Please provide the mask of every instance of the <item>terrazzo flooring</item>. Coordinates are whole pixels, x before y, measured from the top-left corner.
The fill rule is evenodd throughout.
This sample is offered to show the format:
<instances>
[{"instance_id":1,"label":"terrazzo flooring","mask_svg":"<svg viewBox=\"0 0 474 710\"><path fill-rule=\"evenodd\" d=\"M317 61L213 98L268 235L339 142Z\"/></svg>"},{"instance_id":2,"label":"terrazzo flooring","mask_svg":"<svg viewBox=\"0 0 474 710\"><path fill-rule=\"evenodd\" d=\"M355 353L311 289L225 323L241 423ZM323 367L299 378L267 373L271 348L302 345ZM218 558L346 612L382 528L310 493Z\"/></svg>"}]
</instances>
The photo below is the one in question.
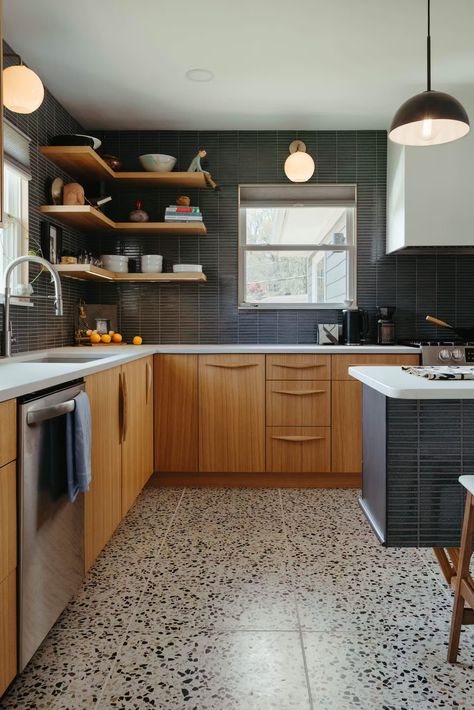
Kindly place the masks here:
<instances>
[{"instance_id":1,"label":"terrazzo flooring","mask_svg":"<svg viewBox=\"0 0 474 710\"><path fill-rule=\"evenodd\" d=\"M25 671L0 702L1 709L70 710L93 708L227 710L318 709L411 710L415 708L474 708L474 626L462 632L460 662L454 666L445 662L452 599L429 550L385 549L378 545L359 509L356 490L164 489L146 487L91 571L80 593L73 599Z\"/></svg>"}]
</instances>

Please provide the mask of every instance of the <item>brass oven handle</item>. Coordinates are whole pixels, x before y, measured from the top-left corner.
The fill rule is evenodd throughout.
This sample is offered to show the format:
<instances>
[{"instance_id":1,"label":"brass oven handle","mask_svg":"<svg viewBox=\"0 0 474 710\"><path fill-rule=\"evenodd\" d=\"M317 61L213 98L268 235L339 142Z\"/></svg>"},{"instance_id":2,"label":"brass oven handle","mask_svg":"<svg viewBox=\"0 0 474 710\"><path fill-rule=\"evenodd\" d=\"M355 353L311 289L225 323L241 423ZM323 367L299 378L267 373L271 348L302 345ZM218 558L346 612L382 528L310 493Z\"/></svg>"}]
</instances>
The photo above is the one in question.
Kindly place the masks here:
<instances>
[{"instance_id":1,"label":"brass oven handle","mask_svg":"<svg viewBox=\"0 0 474 710\"><path fill-rule=\"evenodd\" d=\"M292 436L288 435L286 436L272 436L272 439L285 441L292 442L302 442L320 440L322 440L326 437L320 436Z\"/></svg>"},{"instance_id":2,"label":"brass oven handle","mask_svg":"<svg viewBox=\"0 0 474 710\"><path fill-rule=\"evenodd\" d=\"M151 387L152 383L152 373L151 366L150 362L146 362L146 404L148 404L149 400Z\"/></svg>"},{"instance_id":3,"label":"brass oven handle","mask_svg":"<svg viewBox=\"0 0 474 710\"><path fill-rule=\"evenodd\" d=\"M307 390L300 390L296 391L286 390L273 390L271 392L285 395L289 395L302 396L315 394L326 393L326 390L316 389L309 389Z\"/></svg>"}]
</instances>

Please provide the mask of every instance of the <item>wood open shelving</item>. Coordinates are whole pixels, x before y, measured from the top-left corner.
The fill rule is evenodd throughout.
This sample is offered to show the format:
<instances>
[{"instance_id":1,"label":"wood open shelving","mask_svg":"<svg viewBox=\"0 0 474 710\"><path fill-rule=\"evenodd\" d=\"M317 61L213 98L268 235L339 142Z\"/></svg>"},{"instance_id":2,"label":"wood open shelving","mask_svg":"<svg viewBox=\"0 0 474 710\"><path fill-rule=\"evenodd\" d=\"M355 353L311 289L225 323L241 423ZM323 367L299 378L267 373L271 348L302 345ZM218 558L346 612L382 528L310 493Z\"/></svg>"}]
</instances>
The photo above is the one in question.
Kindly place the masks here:
<instances>
[{"instance_id":1,"label":"wood open shelving","mask_svg":"<svg viewBox=\"0 0 474 710\"><path fill-rule=\"evenodd\" d=\"M95 150L87 146L44 146L39 148L40 153L60 168L77 179L85 181L98 180L110 181L119 184L153 185L155 186L193 188L203 189L207 187L204 174L200 172L148 172L144 171L122 172L114 172Z\"/></svg>"},{"instance_id":2,"label":"wood open shelving","mask_svg":"<svg viewBox=\"0 0 474 710\"><path fill-rule=\"evenodd\" d=\"M204 236L207 232L205 225L201 222L115 222L95 208L88 205L73 206L53 205L44 205L39 208L42 214L47 215L68 226L80 230L91 231L114 232L112 233L122 232L145 235L150 234L167 234Z\"/></svg>"},{"instance_id":3,"label":"wood open shelving","mask_svg":"<svg viewBox=\"0 0 474 710\"><path fill-rule=\"evenodd\" d=\"M83 280L125 282L144 282L167 283L204 283L208 280L204 273L196 272L170 273L117 273L89 264L56 264L55 268L61 276Z\"/></svg>"}]
</instances>

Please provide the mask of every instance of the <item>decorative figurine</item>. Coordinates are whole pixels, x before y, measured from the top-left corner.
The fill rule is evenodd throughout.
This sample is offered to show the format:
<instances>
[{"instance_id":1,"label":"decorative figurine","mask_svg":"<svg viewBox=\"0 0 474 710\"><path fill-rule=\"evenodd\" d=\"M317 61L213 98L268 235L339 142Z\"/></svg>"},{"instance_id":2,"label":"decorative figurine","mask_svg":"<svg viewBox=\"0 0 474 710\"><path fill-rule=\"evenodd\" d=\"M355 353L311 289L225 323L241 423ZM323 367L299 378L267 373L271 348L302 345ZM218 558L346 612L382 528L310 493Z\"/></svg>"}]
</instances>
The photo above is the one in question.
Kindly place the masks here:
<instances>
[{"instance_id":1,"label":"decorative figurine","mask_svg":"<svg viewBox=\"0 0 474 710\"><path fill-rule=\"evenodd\" d=\"M190 206L191 201L189 196L183 196L185 195L177 197L176 201L176 205L181 206L186 206L186 207Z\"/></svg>"},{"instance_id":2,"label":"decorative figurine","mask_svg":"<svg viewBox=\"0 0 474 710\"><path fill-rule=\"evenodd\" d=\"M76 345L89 344L89 337L87 334L89 327L87 320L87 316L85 308L85 302L81 299L77 305L77 324L75 330L74 338Z\"/></svg>"},{"instance_id":3,"label":"decorative figurine","mask_svg":"<svg viewBox=\"0 0 474 710\"><path fill-rule=\"evenodd\" d=\"M84 188L78 183L69 183L63 186L63 205L71 205L76 206L85 204L85 197Z\"/></svg>"},{"instance_id":4,"label":"decorative figurine","mask_svg":"<svg viewBox=\"0 0 474 710\"><path fill-rule=\"evenodd\" d=\"M149 216L147 212L142 209L142 203L140 199L137 199L135 203L135 210L131 211L129 215L130 221L135 222L145 222L149 220Z\"/></svg>"},{"instance_id":5,"label":"decorative figurine","mask_svg":"<svg viewBox=\"0 0 474 710\"><path fill-rule=\"evenodd\" d=\"M194 157L188 169L188 172L201 172L204 174L207 185L211 187L216 191L220 190L220 186L213 180L208 170L207 169L208 165L208 161L203 162L207 155L207 150L201 147L198 151L197 155Z\"/></svg>"}]
</instances>

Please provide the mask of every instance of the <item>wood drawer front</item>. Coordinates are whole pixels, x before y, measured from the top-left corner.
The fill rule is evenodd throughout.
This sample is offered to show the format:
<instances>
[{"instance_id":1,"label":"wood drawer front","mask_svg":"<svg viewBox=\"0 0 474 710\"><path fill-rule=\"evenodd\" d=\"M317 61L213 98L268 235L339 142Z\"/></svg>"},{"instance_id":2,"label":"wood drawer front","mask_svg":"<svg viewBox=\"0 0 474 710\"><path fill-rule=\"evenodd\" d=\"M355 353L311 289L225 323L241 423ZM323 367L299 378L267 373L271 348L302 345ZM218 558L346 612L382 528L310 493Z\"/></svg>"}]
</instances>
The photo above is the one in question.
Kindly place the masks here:
<instances>
[{"instance_id":1,"label":"wood drawer front","mask_svg":"<svg viewBox=\"0 0 474 710\"><path fill-rule=\"evenodd\" d=\"M267 427L266 442L266 472L281 473L322 473L330 471L330 448L331 430L327 427Z\"/></svg>"},{"instance_id":2,"label":"wood drawer front","mask_svg":"<svg viewBox=\"0 0 474 710\"><path fill-rule=\"evenodd\" d=\"M12 571L4 581L0 583L0 697L17 674L17 619L16 596L16 572Z\"/></svg>"},{"instance_id":3,"label":"wood drawer front","mask_svg":"<svg viewBox=\"0 0 474 710\"><path fill-rule=\"evenodd\" d=\"M9 400L0 404L0 467L16 459L17 444L16 421L16 400Z\"/></svg>"},{"instance_id":4,"label":"wood drawer front","mask_svg":"<svg viewBox=\"0 0 474 710\"><path fill-rule=\"evenodd\" d=\"M352 366L389 365L395 366L400 365L419 365L419 354L409 355L371 354L353 355L350 354L346 355L332 355L332 380L350 380L354 379L348 373L348 368Z\"/></svg>"},{"instance_id":5,"label":"wood drawer front","mask_svg":"<svg viewBox=\"0 0 474 710\"><path fill-rule=\"evenodd\" d=\"M16 510L16 462L12 462L0 469L0 583L16 568L17 525Z\"/></svg>"},{"instance_id":6,"label":"wood drawer front","mask_svg":"<svg viewBox=\"0 0 474 710\"><path fill-rule=\"evenodd\" d=\"M275 380L266 382L266 426L330 426L330 401L331 383L327 381L280 381Z\"/></svg>"},{"instance_id":7,"label":"wood drawer front","mask_svg":"<svg viewBox=\"0 0 474 710\"><path fill-rule=\"evenodd\" d=\"M312 355L314 354L284 355L266 355L266 380L327 380L331 379L331 359L329 355Z\"/></svg>"}]
</instances>

